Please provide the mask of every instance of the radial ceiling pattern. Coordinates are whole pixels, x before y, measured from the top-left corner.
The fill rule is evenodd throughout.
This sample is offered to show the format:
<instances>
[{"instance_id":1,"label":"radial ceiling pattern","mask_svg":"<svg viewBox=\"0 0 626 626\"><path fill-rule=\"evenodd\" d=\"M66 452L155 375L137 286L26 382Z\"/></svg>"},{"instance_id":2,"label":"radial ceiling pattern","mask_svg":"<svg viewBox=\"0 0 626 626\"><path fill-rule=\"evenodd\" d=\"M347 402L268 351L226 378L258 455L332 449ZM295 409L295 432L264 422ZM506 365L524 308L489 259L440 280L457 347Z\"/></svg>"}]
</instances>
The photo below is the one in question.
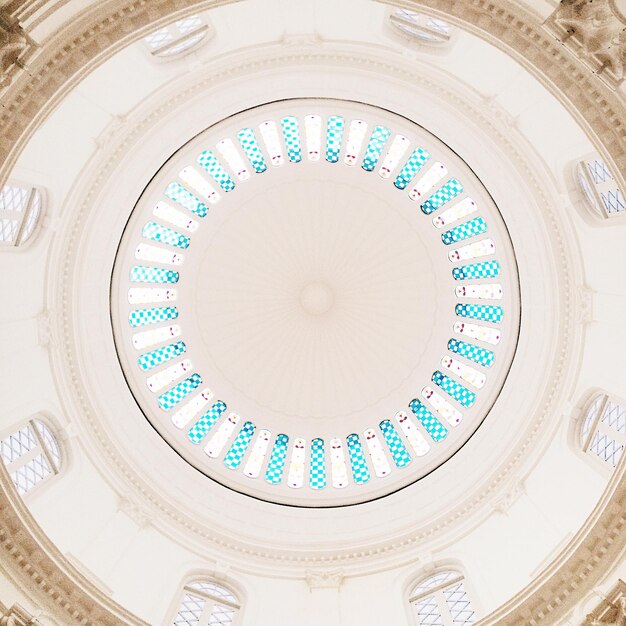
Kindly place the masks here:
<instances>
[{"instance_id":1,"label":"radial ceiling pattern","mask_svg":"<svg viewBox=\"0 0 626 626\"><path fill-rule=\"evenodd\" d=\"M387 111L353 102L301 98L268 104L241 113L212 126L173 155L145 189L130 218L116 260L111 301L115 338L120 360L132 392L151 424L182 457L208 476L235 490L273 502L302 506L337 506L359 503L386 495L423 477L456 453L483 421L503 385L515 350L519 321L519 292L513 251L500 213L481 183L460 157L419 125Z\"/></svg>"}]
</instances>

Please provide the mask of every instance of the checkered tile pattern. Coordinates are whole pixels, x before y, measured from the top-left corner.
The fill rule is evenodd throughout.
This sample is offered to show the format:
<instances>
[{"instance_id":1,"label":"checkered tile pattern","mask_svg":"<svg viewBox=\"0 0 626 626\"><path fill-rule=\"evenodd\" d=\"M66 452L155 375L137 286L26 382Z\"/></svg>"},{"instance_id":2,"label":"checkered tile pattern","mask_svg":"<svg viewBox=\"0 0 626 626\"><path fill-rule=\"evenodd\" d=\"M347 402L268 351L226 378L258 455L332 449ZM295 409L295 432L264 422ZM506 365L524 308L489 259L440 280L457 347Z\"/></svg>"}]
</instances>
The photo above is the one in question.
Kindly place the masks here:
<instances>
[{"instance_id":1,"label":"checkered tile pattern","mask_svg":"<svg viewBox=\"0 0 626 626\"><path fill-rule=\"evenodd\" d=\"M130 273L130 278L131 282L167 283L177 283L179 279L179 273L175 271L171 270L146 266L133 266Z\"/></svg>"},{"instance_id":2,"label":"checkered tile pattern","mask_svg":"<svg viewBox=\"0 0 626 626\"><path fill-rule=\"evenodd\" d=\"M502 321L503 317L503 311L502 307L498 306L470 304L456 304L455 311L458 316L497 323Z\"/></svg>"},{"instance_id":3,"label":"checkered tile pattern","mask_svg":"<svg viewBox=\"0 0 626 626\"><path fill-rule=\"evenodd\" d=\"M381 431L388 446L397 467L401 468L406 466L411 462L411 457L394 427L389 420L384 420L379 425Z\"/></svg>"},{"instance_id":4,"label":"checkered tile pattern","mask_svg":"<svg viewBox=\"0 0 626 626\"><path fill-rule=\"evenodd\" d=\"M438 442L444 439L448 433L448 429L442 425L439 421L426 407L420 400L415 399L410 402L409 406L426 431L435 442Z\"/></svg>"},{"instance_id":5,"label":"checkered tile pattern","mask_svg":"<svg viewBox=\"0 0 626 626\"><path fill-rule=\"evenodd\" d=\"M260 173L265 172L267 168L263 155L260 149L253 130L249 128L244 128L238 132L237 136L242 148L256 173Z\"/></svg>"},{"instance_id":6,"label":"checkered tile pattern","mask_svg":"<svg viewBox=\"0 0 626 626\"><path fill-rule=\"evenodd\" d=\"M205 204L189 191L176 182L171 182L165 190L165 195L199 217L204 217L208 214L208 209Z\"/></svg>"},{"instance_id":7,"label":"checkered tile pattern","mask_svg":"<svg viewBox=\"0 0 626 626\"><path fill-rule=\"evenodd\" d=\"M298 122L297 118L293 116L289 116L281 119L281 127L289 161L296 164L302 160L301 142L300 137Z\"/></svg>"},{"instance_id":8,"label":"checkered tile pattern","mask_svg":"<svg viewBox=\"0 0 626 626\"><path fill-rule=\"evenodd\" d=\"M605 163L600 159L596 159L587 163L587 167L591 176L593 180L596 185L600 183L605 182L609 179L613 179Z\"/></svg>"},{"instance_id":9,"label":"checkered tile pattern","mask_svg":"<svg viewBox=\"0 0 626 626\"><path fill-rule=\"evenodd\" d=\"M179 356L186 351L186 346L184 342L180 341L175 343L167 345L144 354L139 357L138 362L141 369L145 371L149 370L161 364Z\"/></svg>"},{"instance_id":10,"label":"checkered tile pattern","mask_svg":"<svg viewBox=\"0 0 626 626\"><path fill-rule=\"evenodd\" d=\"M479 263L461 266L452 270L453 277L457 280L475 279L497 277L500 273L500 266L498 261L492 260Z\"/></svg>"},{"instance_id":11,"label":"checkered tile pattern","mask_svg":"<svg viewBox=\"0 0 626 626\"><path fill-rule=\"evenodd\" d=\"M309 476L309 483L311 488L316 489L323 489L326 485L326 474L324 440L317 438L312 440L311 447L311 452Z\"/></svg>"},{"instance_id":12,"label":"checkered tile pattern","mask_svg":"<svg viewBox=\"0 0 626 626\"><path fill-rule=\"evenodd\" d=\"M161 243L165 243L169 246L173 246L184 249L189 247L189 237L186 237L172 228L168 228L154 222L148 222L140 233L147 239Z\"/></svg>"},{"instance_id":13,"label":"checkered tile pattern","mask_svg":"<svg viewBox=\"0 0 626 626\"><path fill-rule=\"evenodd\" d=\"M348 448L352 472L355 483L360 484L368 482L370 478L370 474L359 438L357 434L351 434L346 439Z\"/></svg>"},{"instance_id":14,"label":"checkered tile pattern","mask_svg":"<svg viewBox=\"0 0 626 626\"><path fill-rule=\"evenodd\" d=\"M212 405L210 409L203 414L190 429L188 433L188 439L193 443L200 443L215 423L226 410L227 406L223 401L218 401Z\"/></svg>"},{"instance_id":15,"label":"checkered tile pattern","mask_svg":"<svg viewBox=\"0 0 626 626\"><path fill-rule=\"evenodd\" d=\"M430 157L429 153L425 150L421 148L416 148L411 155L396 178L394 182L395 187L403 191L410 182L419 171L424 164Z\"/></svg>"},{"instance_id":16,"label":"checkered tile pattern","mask_svg":"<svg viewBox=\"0 0 626 626\"><path fill-rule=\"evenodd\" d=\"M459 583L443 590L442 592L452 619L452 624L462 626L475 623L475 613L471 605L467 592L465 591L463 581Z\"/></svg>"},{"instance_id":17,"label":"checkered tile pattern","mask_svg":"<svg viewBox=\"0 0 626 626\"><path fill-rule=\"evenodd\" d=\"M453 398L463 406L467 408L471 407L474 403L476 398L476 394L446 375L439 371L434 371L432 378L433 382L446 392L449 396Z\"/></svg>"},{"instance_id":18,"label":"checkered tile pattern","mask_svg":"<svg viewBox=\"0 0 626 626\"><path fill-rule=\"evenodd\" d=\"M617 464L622 454L624 446L620 444L615 440L600 432L596 432L590 445L589 450L601 459L609 464L614 468Z\"/></svg>"},{"instance_id":19,"label":"checkered tile pattern","mask_svg":"<svg viewBox=\"0 0 626 626\"><path fill-rule=\"evenodd\" d=\"M420 626L445 626L445 624L442 617L436 600L434 596L429 596L414 603Z\"/></svg>"},{"instance_id":20,"label":"checkered tile pattern","mask_svg":"<svg viewBox=\"0 0 626 626\"><path fill-rule=\"evenodd\" d=\"M6 465L14 461L25 454L38 445L36 437L30 425L26 425L18 431L11 434L0 442L0 453Z\"/></svg>"},{"instance_id":21,"label":"checkered tile pattern","mask_svg":"<svg viewBox=\"0 0 626 626\"><path fill-rule=\"evenodd\" d=\"M202 598L193 595L185 594L178 612L173 622L173 626L198 626L206 601Z\"/></svg>"},{"instance_id":22,"label":"checkered tile pattern","mask_svg":"<svg viewBox=\"0 0 626 626\"><path fill-rule=\"evenodd\" d=\"M249 445L256 428L252 422L247 421L240 430L232 444L224 459L224 464L231 469L236 469L240 464Z\"/></svg>"},{"instance_id":23,"label":"checkered tile pattern","mask_svg":"<svg viewBox=\"0 0 626 626\"><path fill-rule=\"evenodd\" d=\"M233 190L235 187L235 183L215 156L211 151L207 150L202 152L198 158L198 162L220 186L226 192Z\"/></svg>"},{"instance_id":24,"label":"checkered tile pattern","mask_svg":"<svg viewBox=\"0 0 626 626\"><path fill-rule=\"evenodd\" d=\"M617 431L626 436L626 408L610 400L607 403L602 419L603 422Z\"/></svg>"},{"instance_id":25,"label":"checkered tile pattern","mask_svg":"<svg viewBox=\"0 0 626 626\"><path fill-rule=\"evenodd\" d=\"M429 215L452 199L454 198L463 192L463 186L457 179L451 179L440 188L425 201L421 206L422 211L426 214Z\"/></svg>"},{"instance_id":26,"label":"checkered tile pattern","mask_svg":"<svg viewBox=\"0 0 626 626\"><path fill-rule=\"evenodd\" d=\"M266 481L271 484L278 484L282 481L286 456L287 452L287 447L289 439L287 435L279 433L272 449L265 476Z\"/></svg>"},{"instance_id":27,"label":"checkered tile pattern","mask_svg":"<svg viewBox=\"0 0 626 626\"><path fill-rule=\"evenodd\" d=\"M626 210L626 205L624 201L624 198L619 188L610 191L600 193L601 197L606 209L607 213L614 213L621 212Z\"/></svg>"},{"instance_id":28,"label":"checkered tile pattern","mask_svg":"<svg viewBox=\"0 0 626 626\"><path fill-rule=\"evenodd\" d=\"M327 123L326 146L326 160L332 163L338 162L341 148L345 122L344 118L337 116L330 116Z\"/></svg>"},{"instance_id":29,"label":"checkered tile pattern","mask_svg":"<svg viewBox=\"0 0 626 626\"><path fill-rule=\"evenodd\" d=\"M130 312L129 317L129 322L132 327L142 326L156 323L164 321L178 318L178 311L176 307L159 307L157 308L138 309Z\"/></svg>"},{"instance_id":30,"label":"checkered tile pattern","mask_svg":"<svg viewBox=\"0 0 626 626\"><path fill-rule=\"evenodd\" d=\"M36 485L53 474L52 468L43 454L39 454L11 473L11 477L16 487L19 494L23 495L32 489Z\"/></svg>"},{"instance_id":31,"label":"checkered tile pattern","mask_svg":"<svg viewBox=\"0 0 626 626\"><path fill-rule=\"evenodd\" d=\"M362 168L367 171L373 171L381 155L383 149L391 133L389 129L381 126L377 126L372 133L363 159Z\"/></svg>"},{"instance_id":32,"label":"checkered tile pattern","mask_svg":"<svg viewBox=\"0 0 626 626\"><path fill-rule=\"evenodd\" d=\"M235 613L234 609L218 604L216 604L213 609L206 626L229 626L233 623Z\"/></svg>"},{"instance_id":33,"label":"checkered tile pattern","mask_svg":"<svg viewBox=\"0 0 626 626\"><path fill-rule=\"evenodd\" d=\"M482 217L477 217L449 230L442 234L442 241L447 245L458 242L483 233L487 231L487 224Z\"/></svg>"},{"instance_id":34,"label":"checkered tile pattern","mask_svg":"<svg viewBox=\"0 0 626 626\"><path fill-rule=\"evenodd\" d=\"M450 351L460 355L486 367L490 367L494 361L494 353L491 351L460 340L450 339L448 343L448 348Z\"/></svg>"},{"instance_id":35,"label":"checkered tile pattern","mask_svg":"<svg viewBox=\"0 0 626 626\"><path fill-rule=\"evenodd\" d=\"M167 392L158 397L158 403L162 410L168 410L175 406L179 403L188 395L202 383L202 379L200 375L195 373L189 377L180 382Z\"/></svg>"}]
</instances>

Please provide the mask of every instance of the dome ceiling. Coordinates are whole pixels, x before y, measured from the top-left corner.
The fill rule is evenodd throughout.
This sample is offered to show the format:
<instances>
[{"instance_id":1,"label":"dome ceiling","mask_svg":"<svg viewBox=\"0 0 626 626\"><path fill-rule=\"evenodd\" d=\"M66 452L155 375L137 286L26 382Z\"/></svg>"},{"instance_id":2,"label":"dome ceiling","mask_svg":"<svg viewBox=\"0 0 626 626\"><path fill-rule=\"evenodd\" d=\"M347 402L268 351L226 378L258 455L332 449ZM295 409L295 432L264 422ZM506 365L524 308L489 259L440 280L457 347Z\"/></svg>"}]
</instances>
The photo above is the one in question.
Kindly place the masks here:
<instances>
[{"instance_id":1,"label":"dome ceiling","mask_svg":"<svg viewBox=\"0 0 626 626\"><path fill-rule=\"evenodd\" d=\"M301 506L339 506L379 498L421 478L454 454L481 424L505 380L516 345L519 320L519 293L514 255L503 220L493 200L469 167L441 141L413 122L385 110L350 101L303 99L280 101L244 111L210 127L174 154L147 186L130 219L117 256L112 294L112 312L117 348L128 383L148 420L180 455L205 474L228 487L268 501Z\"/></svg>"}]
</instances>

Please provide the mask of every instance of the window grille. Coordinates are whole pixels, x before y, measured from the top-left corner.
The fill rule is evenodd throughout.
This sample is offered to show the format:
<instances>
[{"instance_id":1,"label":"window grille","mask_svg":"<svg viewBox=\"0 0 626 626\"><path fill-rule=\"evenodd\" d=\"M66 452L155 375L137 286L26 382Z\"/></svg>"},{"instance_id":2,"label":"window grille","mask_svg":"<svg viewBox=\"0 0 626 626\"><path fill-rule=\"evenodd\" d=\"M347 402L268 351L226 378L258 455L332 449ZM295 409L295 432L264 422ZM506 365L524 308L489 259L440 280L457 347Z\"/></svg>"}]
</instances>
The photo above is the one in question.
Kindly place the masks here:
<instances>
[{"instance_id":1,"label":"window grille","mask_svg":"<svg viewBox=\"0 0 626 626\"><path fill-rule=\"evenodd\" d=\"M35 232L42 213L42 195L39 189L10 182L0 189L0 245L15 246L21 246L32 237Z\"/></svg>"},{"instance_id":2,"label":"window grille","mask_svg":"<svg viewBox=\"0 0 626 626\"><path fill-rule=\"evenodd\" d=\"M23 496L37 486L60 472L62 459L59 445L55 436L48 426L38 419L31 419L19 429L0 441L0 454L15 485L19 494Z\"/></svg>"},{"instance_id":3,"label":"window grille","mask_svg":"<svg viewBox=\"0 0 626 626\"><path fill-rule=\"evenodd\" d=\"M473 624L476 620L476 614L472 606L464 584L463 576L459 573L454 571L443 571L431 576L420 582L413 588L409 600L415 615L420 626L459 626Z\"/></svg>"},{"instance_id":4,"label":"window grille","mask_svg":"<svg viewBox=\"0 0 626 626\"><path fill-rule=\"evenodd\" d=\"M626 446L626 404L620 402L606 394L598 394L592 400L584 413L580 429L580 444L583 451L603 462L607 466L612 469L617 465Z\"/></svg>"},{"instance_id":5,"label":"window grille","mask_svg":"<svg viewBox=\"0 0 626 626\"><path fill-rule=\"evenodd\" d=\"M440 44L449 42L451 34L451 27L447 22L425 15L412 11L404 9L394 9L389 16L389 20L392 26L409 37L423 43L434 44Z\"/></svg>"},{"instance_id":6,"label":"window grille","mask_svg":"<svg viewBox=\"0 0 626 626\"><path fill-rule=\"evenodd\" d=\"M229 626L235 623L236 616L240 608L239 602L235 594L226 588L210 580L191 582L184 587L179 608L171 626Z\"/></svg>"},{"instance_id":7,"label":"window grille","mask_svg":"<svg viewBox=\"0 0 626 626\"><path fill-rule=\"evenodd\" d=\"M196 46L207 37L209 30L208 26L199 15L192 15L161 28L144 38L144 42L153 56L163 58L171 58L186 53Z\"/></svg>"},{"instance_id":8,"label":"window grille","mask_svg":"<svg viewBox=\"0 0 626 626\"><path fill-rule=\"evenodd\" d=\"M601 158L597 155L590 155L579 163L577 171L579 184L587 202L595 211L604 217L613 217L621 214L626 215L626 201L623 190L619 188L610 170Z\"/></svg>"}]
</instances>

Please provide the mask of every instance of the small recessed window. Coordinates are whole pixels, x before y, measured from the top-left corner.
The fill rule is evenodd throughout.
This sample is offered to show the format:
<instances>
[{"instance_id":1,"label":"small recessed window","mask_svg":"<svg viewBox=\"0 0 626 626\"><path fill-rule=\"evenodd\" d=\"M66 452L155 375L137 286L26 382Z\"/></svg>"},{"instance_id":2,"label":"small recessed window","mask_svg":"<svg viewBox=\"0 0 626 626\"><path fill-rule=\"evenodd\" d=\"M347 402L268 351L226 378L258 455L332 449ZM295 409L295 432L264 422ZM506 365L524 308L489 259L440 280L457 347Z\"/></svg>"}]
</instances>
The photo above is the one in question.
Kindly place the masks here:
<instances>
[{"instance_id":1,"label":"small recessed window","mask_svg":"<svg viewBox=\"0 0 626 626\"><path fill-rule=\"evenodd\" d=\"M394 9L389 16L390 23L398 30L407 36L423 43L437 44L449 42L451 34L451 26L446 22L430 16L404 9Z\"/></svg>"},{"instance_id":2,"label":"small recessed window","mask_svg":"<svg viewBox=\"0 0 626 626\"><path fill-rule=\"evenodd\" d=\"M421 626L459 626L473 624L476 620L476 615L465 588L463 576L459 572L453 571L442 571L421 581L412 589L409 600L417 620L417 624Z\"/></svg>"},{"instance_id":3,"label":"small recessed window","mask_svg":"<svg viewBox=\"0 0 626 626\"><path fill-rule=\"evenodd\" d=\"M155 31L143 39L150 52L156 57L165 58L172 58L188 52L199 45L202 41L206 39L209 32L209 27L199 15L192 15L168 25Z\"/></svg>"},{"instance_id":4,"label":"small recessed window","mask_svg":"<svg viewBox=\"0 0 626 626\"><path fill-rule=\"evenodd\" d=\"M42 421L38 419L31 419L20 428L0 441L0 454L19 494L24 495L45 481L52 478L60 472L62 459L59 444L51 429Z\"/></svg>"},{"instance_id":5,"label":"small recessed window","mask_svg":"<svg viewBox=\"0 0 626 626\"><path fill-rule=\"evenodd\" d=\"M579 162L577 170L578 181L586 201L592 209L603 217L613 217L619 215L626 215L626 202L623 190L619 188L609 168L599 155L593 154Z\"/></svg>"},{"instance_id":6,"label":"small recessed window","mask_svg":"<svg viewBox=\"0 0 626 626\"><path fill-rule=\"evenodd\" d=\"M580 444L584 452L599 460L607 467L613 469L618 463L626 446L626 404L619 401L607 394L597 394L591 401L584 412L580 428Z\"/></svg>"},{"instance_id":7,"label":"small recessed window","mask_svg":"<svg viewBox=\"0 0 626 626\"><path fill-rule=\"evenodd\" d=\"M42 195L39 189L10 182L0 189L0 245L11 246L20 246L26 243L34 234L40 221L42 210Z\"/></svg>"},{"instance_id":8,"label":"small recessed window","mask_svg":"<svg viewBox=\"0 0 626 626\"><path fill-rule=\"evenodd\" d=\"M181 604L171 626L230 626L236 624L236 618L240 608L239 600L233 592L211 580L199 580L185 585L182 593Z\"/></svg>"}]
</instances>

